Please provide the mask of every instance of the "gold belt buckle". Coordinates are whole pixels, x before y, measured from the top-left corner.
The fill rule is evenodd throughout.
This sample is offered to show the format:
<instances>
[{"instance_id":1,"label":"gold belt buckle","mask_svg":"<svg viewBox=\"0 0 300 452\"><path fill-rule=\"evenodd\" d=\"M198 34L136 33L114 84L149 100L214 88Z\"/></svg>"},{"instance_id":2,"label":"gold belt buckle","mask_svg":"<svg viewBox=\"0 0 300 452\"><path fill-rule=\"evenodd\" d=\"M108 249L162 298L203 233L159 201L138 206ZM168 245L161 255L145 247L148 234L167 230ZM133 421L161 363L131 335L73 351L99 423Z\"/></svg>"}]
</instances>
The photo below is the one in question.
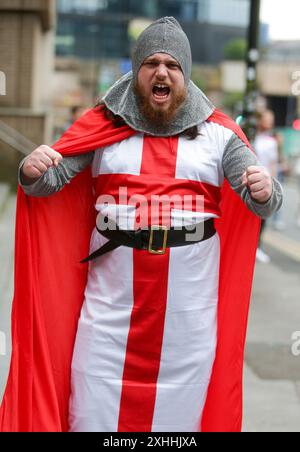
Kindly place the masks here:
<instances>
[{"instance_id":1,"label":"gold belt buckle","mask_svg":"<svg viewBox=\"0 0 300 452\"><path fill-rule=\"evenodd\" d=\"M148 249L149 253L158 255L162 255L165 254L167 242L167 238L168 230L167 226L155 225L151 225L150 232L149 244ZM163 248L159 250L154 250L152 249L153 239L153 231L155 230L163 230L164 232L163 244Z\"/></svg>"}]
</instances>

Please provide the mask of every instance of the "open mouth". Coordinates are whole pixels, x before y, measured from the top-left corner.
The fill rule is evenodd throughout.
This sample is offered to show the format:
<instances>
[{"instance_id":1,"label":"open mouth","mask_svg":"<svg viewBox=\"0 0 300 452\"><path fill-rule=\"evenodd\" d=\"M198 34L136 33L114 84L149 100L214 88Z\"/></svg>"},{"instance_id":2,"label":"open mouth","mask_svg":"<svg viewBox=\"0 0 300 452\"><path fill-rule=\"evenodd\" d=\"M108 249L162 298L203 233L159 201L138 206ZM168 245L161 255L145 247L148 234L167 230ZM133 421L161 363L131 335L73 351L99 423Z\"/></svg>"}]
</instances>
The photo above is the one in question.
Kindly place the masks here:
<instances>
[{"instance_id":1,"label":"open mouth","mask_svg":"<svg viewBox=\"0 0 300 452\"><path fill-rule=\"evenodd\" d=\"M168 86L164 85L157 84L156 86L155 84L152 90L152 91L154 99L158 101L163 101L167 100L170 94L170 89Z\"/></svg>"}]
</instances>

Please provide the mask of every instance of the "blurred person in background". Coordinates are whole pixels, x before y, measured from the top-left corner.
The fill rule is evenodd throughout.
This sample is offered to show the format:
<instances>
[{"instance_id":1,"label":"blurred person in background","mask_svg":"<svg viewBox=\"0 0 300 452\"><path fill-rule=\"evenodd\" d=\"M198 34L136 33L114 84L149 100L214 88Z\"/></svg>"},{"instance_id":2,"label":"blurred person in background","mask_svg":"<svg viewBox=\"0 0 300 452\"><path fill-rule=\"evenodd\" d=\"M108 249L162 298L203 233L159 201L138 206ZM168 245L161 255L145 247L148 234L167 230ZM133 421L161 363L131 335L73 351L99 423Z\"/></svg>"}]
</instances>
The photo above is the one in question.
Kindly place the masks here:
<instances>
[{"instance_id":1,"label":"blurred person in background","mask_svg":"<svg viewBox=\"0 0 300 452\"><path fill-rule=\"evenodd\" d=\"M69 108L68 112L67 119L62 121L62 124L58 126L55 126L53 133L54 139L56 142L60 137L60 136L72 126L88 109L87 109L80 105L74 105Z\"/></svg>"},{"instance_id":2,"label":"blurred person in background","mask_svg":"<svg viewBox=\"0 0 300 452\"><path fill-rule=\"evenodd\" d=\"M76 121L88 110L82 106L78 105L73 105L75 106L70 107L69 112L69 117L66 122L63 132L65 131Z\"/></svg>"},{"instance_id":3,"label":"blurred person in background","mask_svg":"<svg viewBox=\"0 0 300 452\"><path fill-rule=\"evenodd\" d=\"M253 146L260 164L268 170L272 177L277 177L279 170L279 137L274 135L275 114L270 110L266 110L257 114L257 134ZM270 263L270 257L266 254L262 248L263 235L266 225L266 219L262 219L260 236L258 249L257 250L257 261L264 263ZM282 227L282 223L277 223L277 226ZM279 218L277 218L277 222L280 222Z\"/></svg>"},{"instance_id":4,"label":"blurred person in background","mask_svg":"<svg viewBox=\"0 0 300 452\"><path fill-rule=\"evenodd\" d=\"M275 130L274 133L274 138L276 139L278 146L278 157L277 174L276 176L278 181L282 184L284 184L287 177L289 177L291 172L290 170L290 166L284 151L284 138L281 133ZM271 219L271 223L273 228L280 231L285 229L285 224L282 219L282 210L278 210L280 211L275 212Z\"/></svg>"},{"instance_id":5,"label":"blurred person in background","mask_svg":"<svg viewBox=\"0 0 300 452\"><path fill-rule=\"evenodd\" d=\"M90 431L240 431L242 420L242 370L247 320L260 219L271 216L282 204L283 193L279 182L260 166L239 126L217 109L191 81L192 56L189 41L178 22L173 17L165 17L153 23L139 37L132 56L133 70L115 83L97 106L80 118L52 148L43 144L21 162L19 176L21 187L17 228L22 259L29 255L26 275L16 262L18 280L23 279L14 297L18 337L13 353L11 373L0 416L0 428L11 428L10 413L18 411L18 418L25 422L29 408L32 415L28 429ZM188 205L174 206L153 220L148 204L154 196L163 196L169 199L173 197L193 197ZM23 408L14 404L24 393L25 372L28 367L34 370L35 398ZM88 268L79 266L79 258L89 246L90 255L81 262L89 262ZM191 226L201 228L201 234L188 234ZM23 376L17 398L17 375ZM21 348L33 344L35 350L23 352ZM28 270L32 269L33 282L28 285ZM141 197L147 201L145 211L136 204L142 204ZM26 341L29 332L33 331L35 340ZM24 356L26 360L21 368L18 360ZM95 204L98 214L95 228ZM119 188L126 189L125 199Z\"/></svg>"}]
</instances>

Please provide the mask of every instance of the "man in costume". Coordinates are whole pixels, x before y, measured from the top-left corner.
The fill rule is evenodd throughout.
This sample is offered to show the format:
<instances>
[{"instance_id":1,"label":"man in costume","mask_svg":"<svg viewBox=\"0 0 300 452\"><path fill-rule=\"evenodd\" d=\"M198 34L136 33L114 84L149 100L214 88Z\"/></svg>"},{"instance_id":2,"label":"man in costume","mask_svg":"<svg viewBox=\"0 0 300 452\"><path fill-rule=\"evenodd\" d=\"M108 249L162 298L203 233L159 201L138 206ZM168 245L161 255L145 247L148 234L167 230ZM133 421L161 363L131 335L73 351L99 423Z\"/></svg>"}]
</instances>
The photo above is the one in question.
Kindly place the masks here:
<instances>
[{"instance_id":1,"label":"man in costume","mask_svg":"<svg viewBox=\"0 0 300 452\"><path fill-rule=\"evenodd\" d=\"M175 19L167 17L153 23L139 37L132 58L133 70L113 85L97 107L85 114L51 147L41 146L21 163L16 232L16 281L13 312L13 353L9 379L0 412L0 430L62 431L240 431L242 418L242 383L243 353L254 264L261 217L267 217L280 208L282 201L281 185L259 166L246 138L236 124L216 109L206 97L190 80L192 61L188 39ZM153 223L149 205L154 196L166 196L174 201L173 207L160 209ZM202 226L202 234L187 240L191 225ZM186 197L189 202L179 205L173 200ZM107 221L116 228L103 229L103 223Z\"/></svg>"}]
</instances>

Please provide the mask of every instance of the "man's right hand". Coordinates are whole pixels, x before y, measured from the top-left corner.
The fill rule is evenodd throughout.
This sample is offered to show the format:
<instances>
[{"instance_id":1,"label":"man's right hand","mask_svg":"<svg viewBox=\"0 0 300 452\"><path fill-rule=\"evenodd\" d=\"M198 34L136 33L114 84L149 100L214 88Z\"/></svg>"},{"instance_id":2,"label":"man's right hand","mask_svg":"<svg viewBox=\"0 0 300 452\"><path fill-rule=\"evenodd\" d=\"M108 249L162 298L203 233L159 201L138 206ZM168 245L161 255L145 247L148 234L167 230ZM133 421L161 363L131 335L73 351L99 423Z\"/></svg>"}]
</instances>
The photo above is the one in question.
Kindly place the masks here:
<instances>
[{"instance_id":1,"label":"man's right hand","mask_svg":"<svg viewBox=\"0 0 300 452\"><path fill-rule=\"evenodd\" d=\"M62 155L46 145L41 145L30 154L24 161L22 168L22 172L26 179L37 179L43 175L50 167L55 166L57 167L60 162L63 158Z\"/></svg>"}]
</instances>

